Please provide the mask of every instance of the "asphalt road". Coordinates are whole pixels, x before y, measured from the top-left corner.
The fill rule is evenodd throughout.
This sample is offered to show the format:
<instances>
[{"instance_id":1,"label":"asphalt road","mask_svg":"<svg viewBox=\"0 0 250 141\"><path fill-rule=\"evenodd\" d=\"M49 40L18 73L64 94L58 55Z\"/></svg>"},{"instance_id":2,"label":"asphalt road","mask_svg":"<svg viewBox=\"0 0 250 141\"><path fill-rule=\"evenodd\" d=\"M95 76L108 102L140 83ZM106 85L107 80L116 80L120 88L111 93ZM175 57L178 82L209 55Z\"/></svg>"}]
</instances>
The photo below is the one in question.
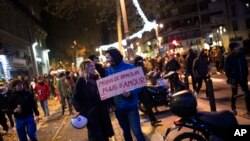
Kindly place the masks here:
<instances>
[{"instance_id":1,"label":"asphalt road","mask_svg":"<svg viewBox=\"0 0 250 141\"><path fill-rule=\"evenodd\" d=\"M58 104L56 109L55 107L54 110L49 118L45 120L38 123L38 129L37 133L39 141L87 141L87 132L86 128L82 129L74 129L70 123L70 118L73 117L68 115L67 110L65 115L63 116L60 115L60 107ZM162 121L160 125L153 128L150 124L147 116L142 114L141 115L141 124L143 132L145 136L148 141L151 139L152 135L158 134L159 135L164 135L166 129L172 126L174 120L178 119L178 117L174 115L169 111L167 107L159 107L160 112L155 113L156 117ZM217 111L224 110L230 110L230 103L231 91L228 85L227 85L223 76L217 75L213 78L214 91L216 102L217 107ZM244 117L243 115L246 111L245 108L245 104L244 97L242 97L237 100L237 106L239 113L237 117L240 124L250 124L250 119ZM208 101L205 97L205 86L203 82L203 86L201 92L198 96L198 107L199 111L210 111L210 109ZM114 115L111 115L113 127L116 136L109 140L123 141L122 131ZM9 135L5 136L5 141L17 141L17 139L14 130ZM185 129L178 132L171 133L168 139L171 140L178 134L189 130Z\"/></svg>"}]
</instances>

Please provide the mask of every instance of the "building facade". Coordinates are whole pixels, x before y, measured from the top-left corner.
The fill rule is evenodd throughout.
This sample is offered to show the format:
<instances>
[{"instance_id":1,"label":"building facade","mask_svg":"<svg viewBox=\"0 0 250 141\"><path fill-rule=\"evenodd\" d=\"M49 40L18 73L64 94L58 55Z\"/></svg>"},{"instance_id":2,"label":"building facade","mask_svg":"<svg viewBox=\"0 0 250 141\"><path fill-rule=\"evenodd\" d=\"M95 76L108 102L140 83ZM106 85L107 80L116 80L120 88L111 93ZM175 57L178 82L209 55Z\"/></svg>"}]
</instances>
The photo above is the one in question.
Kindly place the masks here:
<instances>
[{"instance_id":1,"label":"building facade","mask_svg":"<svg viewBox=\"0 0 250 141\"><path fill-rule=\"evenodd\" d=\"M0 10L1 8L0 17L1 18L0 25L0 76L8 80L16 77L19 75L25 75L32 76L41 74L48 73L49 66L48 51L45 45L45 41L47 34L40 24L41 21L40 14L41 11L37 5L37 0L0 0Z\"/></svg>"},{"instance_id":2,"label":"building facade","mask_svg":"<svg viewBox=\"0 0 250 141\"><path fill-rule=\"evenodd\" d=\"M250 10L249 1L239 0L173 0L165 4L169 6L162 12L158 18L158 23L164 24L164 28L159 30L159 35L162 39L161 44L163 48L162 51L170 50L172 49L182 51L186 49L191 48L198 51L204 48L205 43L209 45L209 47L216 46L223 46L227 49L230 41L237 41L244 45L245 47L249 45L250 33ZM145 37L144 43L154 40L155 36L153 32L150 36Z\"/></svg>"}]
</instances>

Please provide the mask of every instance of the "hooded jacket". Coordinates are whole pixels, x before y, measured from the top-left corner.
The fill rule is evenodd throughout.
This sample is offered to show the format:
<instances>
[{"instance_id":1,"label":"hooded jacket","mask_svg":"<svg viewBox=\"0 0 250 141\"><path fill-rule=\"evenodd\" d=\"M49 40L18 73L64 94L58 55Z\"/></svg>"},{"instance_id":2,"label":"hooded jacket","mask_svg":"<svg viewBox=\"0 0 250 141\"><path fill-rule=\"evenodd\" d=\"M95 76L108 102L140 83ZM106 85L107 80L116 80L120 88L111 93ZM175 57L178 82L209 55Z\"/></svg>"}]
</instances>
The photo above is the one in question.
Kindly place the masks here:
<instances>
[{"instance_id":1,"label":"hooded jacket","mask_svg":"<svg viewBox=\"0 0 250 141\"><path fill-rule=\"evenodd\" d=\"M108 76L126 70L135 68L135 66L124 62L122 59L123 56L121 54L117 49L110 49L105 52L108 53L109 53L114 61L115 61L106 71L106 76ZM113 98L115 106L118 109L127 109L132 107L137 106L138 102L138 94L140 91L140 89L136 89L129 92L132 94L128 97L126 97L122 95L118 95Z\"/></svg>"}]
</instances>

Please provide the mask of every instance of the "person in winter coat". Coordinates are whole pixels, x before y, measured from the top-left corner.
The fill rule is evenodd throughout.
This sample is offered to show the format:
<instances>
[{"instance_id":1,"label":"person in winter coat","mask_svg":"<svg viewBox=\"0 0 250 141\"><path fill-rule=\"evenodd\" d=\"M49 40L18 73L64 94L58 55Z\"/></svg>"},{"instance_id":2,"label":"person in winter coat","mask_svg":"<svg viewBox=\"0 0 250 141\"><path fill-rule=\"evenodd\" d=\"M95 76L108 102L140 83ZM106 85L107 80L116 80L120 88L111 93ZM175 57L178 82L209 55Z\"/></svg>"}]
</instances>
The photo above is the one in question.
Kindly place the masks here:
<instances>
[{"instance_id":1,"label":"person in winter coat","mask_svg":"<svg viewBox=\"0 0 250 141\"><path fill-rule=\"evenodd\" d=\"M7 133L7 132L9 128L7 122L7 120L5 116L5 113L8 107L7 104L8 106L8 99L7 101L5 100L9 98L7 96L9 95L6 95L7 93L6 87L4 83L2 82L0 82L0 124L2 127L4 132ZM13 125L14 127L14 122Z\"/></svg>"},{"instance_id":2,"label":"person in winter coat","mask_svg":"<svg viewBox=\"0 0 250 141\"><path fill-rule=\"evenodd\" d=\"M71 115L73 114L72 110L72 106L71 99L72 91L71 86L69 82L66 78L66 74L65 74L62 72L61 74L60 72L58 84L58 88L60 95L61 99L62 113L60 114L64 115L66 101L66 99L68 104L69 110L69 114Z\"/></svg>"},{"instance_id":3,"label":"person in winter coat","mask_svg":"<svg viewBox=\"0 0 250 141\"><path fill-rule=\"evenodd\" d=\"M9 102L8 104L9 99L13 92L9 90L6 83L2 82L0 82L0 106L2 111L5 116L6 114L10 123L11 128L14 129L14 121L12 117L14 113L8 109L8 106Z\"/></svg>"},{"instance_id":4,"label":"person in winter coat","mask_svg":"<svg viewBox=\"0 0 250 141\"><path fill-rule=\"evenodd\" d=\"M131 130L132 130L137 140L138 141L145 141L145 140L144 136L141 130L140 120L138 108L138 95L140 91L140 89L136 89L136 90L125 92L121 94L114 97L113 100L115 108L116 108L115 113L117 119L123 131L123 135L125 139L125 141L132 141ZM126 70L135 68L133 65L126 63L123 61L123 57L120 52L120 51L115 48L109 48L105 53L106 59L110 66L107 70L106 72L107 76Z\"/></svg>"},{"instance_id":5,"label":"person in winter coat","mask_svg":"<svg viewBox=\"0 0 250 141\"><path fill-rule=\"evenodd\" d=\"M180 65L178 61L174 58L174 55L170 55L170 59L166 65L165 69L166 73L169 73L171 71L178 71L180 69Z\"/></svg>"},{"instance_id":6,"label":"person in winter coat","mask_svg":"<svg viewBox=\"0 0 250 141\"><path fill-rule=\"evenodd\" d=\"M38 79L38 83L36 83L34 90L35 95L38 97L38 101L39 100L44 113L45 118L46 117L49 116L48 100L50 94L50 90L49 85L45 82L43 77L41 76L39 76Z\"/></svg>"},{"instance_id":7,"label":"person in winter coat","mask_svg":"<svg viewBox=\"0 0 250 141\"><path fill-rule=\"evenodd\" d=\"M196 57L196 56L191 48L190 50L189 48L188 55L186 58L185 62L186 74L185 73L186 77L191 76L193 89L194 91L196 90L196 86L195 79L192 69L193 63Z\"/></svg>"},{"instance_id":8,"label":"person in winter coat","mask_svg":"<svg viewBox=\"0 0 250 141\"><path fill-rule=\"evenodd\" d=\"M19 140L22 141L27 141L27 133L31 141L37 141L36 128L36 126L34 118L34 112L36 116L39 116L39 112L37 107L37 103L35 102L34 97L29 91L24 90L23 82L20 80L17 79L12 81L12 86L14 89L14 91L9 100L9 108L7 109L14 111L15 122L16 124L16 128Z\"/></svg>"},{"instance_id":9,"label":"person in winter coat","mask_svg":"<svg viewBox=\"0 0 250 141\"><path fill-rule=\"evenodd\" d=\"M150 98L146 92L147 92L145 86L143 89L142 87L142 91L139 94L139 99L142 103L144 106L146 110L146 112L151 122L151 125L154 126L158 123L162 122L161 121L156 119L156 118L153 112L152 107L153 109L153 104L150 100ZM143 58L140 56L136 56L134 61L134 65L137 67L142 67L142 68L144 71L145 73L145 70L143 62Z\"/></svg>"},{"instance_id":10,"label":"person in winter coat","mask_svg":"<svg viewBox=\"0 0 250 141\"><path fill-rule=\"evenodd\" d=\"M245 92L245 100L247 112L247 115L250 116L250 94L248 86L248 66L247 61L245 56L241 51L241 49L240 44L236 43L237 42L233 42L229 44L229 49L231 50L231 54L228 55L225 62L225 72L228 79L227 82L230 86L231 85L232 94L231 101L231 107L234 114L237 115L236 106L236 100L234 96L238 95L237 94L238 89L238 85L240 85L242 90Z\"/></svg>"},{"instance_id":11,"label":"person in winter coat","mask_svg":"<svg viewBox=\"0 0 250 141\"><path fill-rule=\"evenodd\" d=\"M98 80L100 77L96 70L95 69L95 65L92 61L87 59L81 63L80 68L81 75L78 79L75 85L73 92L72 102L75 109L75 110L88 119L87 127L88 131L88 140L91 141L108 141L110 137L111 137L115 134L114 133L109 115L108 109L106 105L105 101L101 101L98 90L96 80Z\"/></svg>"},{"instance_id":12,"label":"person in winter coat","mask_svg":"<svg viewBox=\"0 0 250 141\"><path fill-rule=\"evenodd\" d=\"M192 70L193 68L193 73L196 80L197 84L196 90L195 90L198 95L202 86L202 81L204 80L206 83L206 78L208 77L209 69L209 63L208 58L204 50L202 50L199 55L194 61L193 67ZM208 95L206 95L207 97L208 99Z\"/></svg>"}]
</instances>

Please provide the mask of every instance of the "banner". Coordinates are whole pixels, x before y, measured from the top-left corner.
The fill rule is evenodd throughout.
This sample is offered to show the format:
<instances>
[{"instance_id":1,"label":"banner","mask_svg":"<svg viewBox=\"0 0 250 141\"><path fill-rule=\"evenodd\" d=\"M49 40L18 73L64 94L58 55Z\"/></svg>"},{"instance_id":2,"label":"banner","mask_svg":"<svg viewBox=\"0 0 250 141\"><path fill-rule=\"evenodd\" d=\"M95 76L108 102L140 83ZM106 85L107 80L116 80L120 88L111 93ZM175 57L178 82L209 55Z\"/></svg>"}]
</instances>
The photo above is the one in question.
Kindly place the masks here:
<instances>
[{"instance_id":1,"label":"banner","mask_svg":"<svg viewBox=\"0 0 250 141\"><path fill-rule=\"evenodd\" d=\"M130 69L126 70L109 76L101 79L97 80L97 84L101 100L104 100L114 96L119 95L124 92L128 92L135 89L142 87L144 87L146 84L146 80L143 71L141 67L136 67L138 68Z\"/></svg>"}]
</instances>

